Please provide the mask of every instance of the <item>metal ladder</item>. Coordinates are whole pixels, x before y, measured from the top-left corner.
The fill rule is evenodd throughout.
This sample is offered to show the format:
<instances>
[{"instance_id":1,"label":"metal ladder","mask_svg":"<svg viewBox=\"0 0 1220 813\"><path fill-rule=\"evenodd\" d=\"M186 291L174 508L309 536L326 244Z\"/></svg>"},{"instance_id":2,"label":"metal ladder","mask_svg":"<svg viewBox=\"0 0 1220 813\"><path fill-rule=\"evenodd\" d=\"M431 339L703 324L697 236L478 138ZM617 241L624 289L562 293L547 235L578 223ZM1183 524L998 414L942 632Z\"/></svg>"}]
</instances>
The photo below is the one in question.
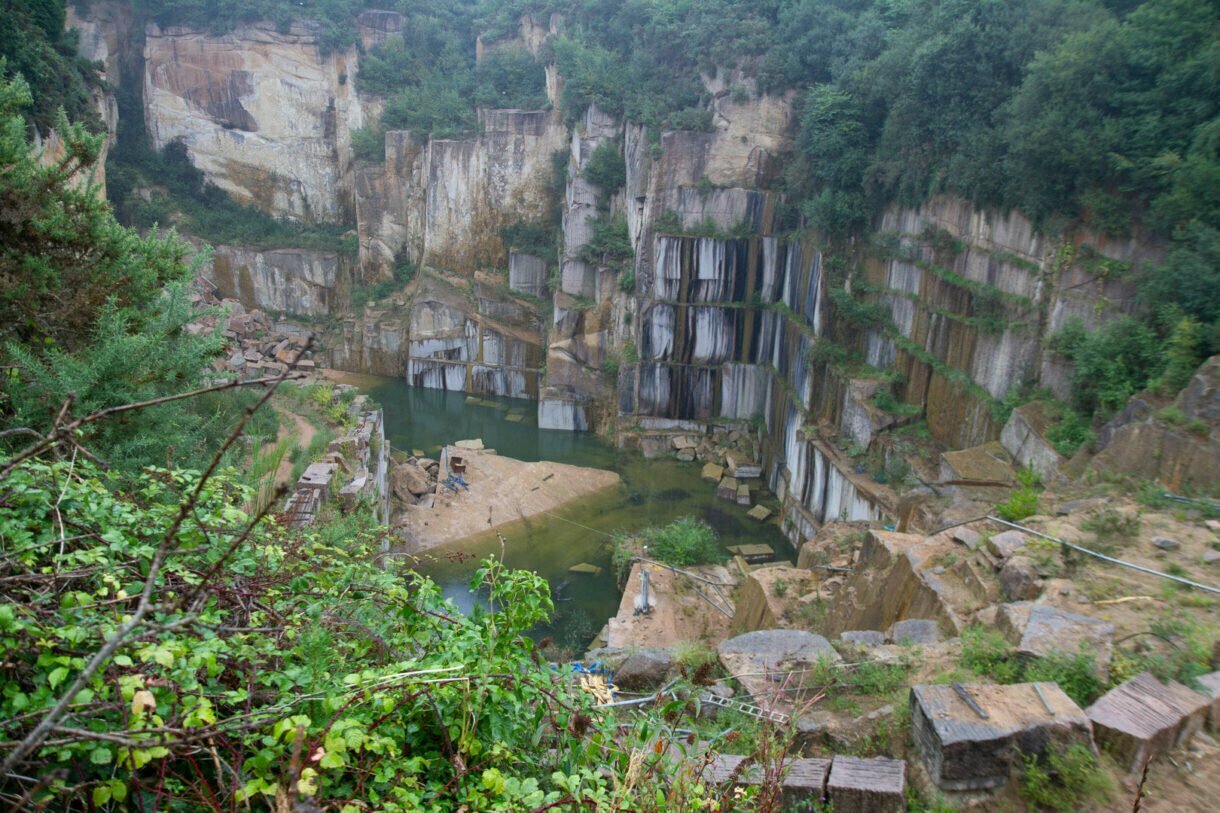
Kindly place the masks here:
<instances>
[{"instance_id":1,"label":"metal ladder","mask_svg":"<svg viewBox=\"0 0 1220 813\"><path fill-rule=\"evenodd\" d=\"M704 693L700 699L700 703L706 703L743 714L758 719L768 721L781 725L786 725L790 720L790 715L777 711L763 709L754 704L732 699L722 698L711 693Z\"/></svg>"}]
</instances>

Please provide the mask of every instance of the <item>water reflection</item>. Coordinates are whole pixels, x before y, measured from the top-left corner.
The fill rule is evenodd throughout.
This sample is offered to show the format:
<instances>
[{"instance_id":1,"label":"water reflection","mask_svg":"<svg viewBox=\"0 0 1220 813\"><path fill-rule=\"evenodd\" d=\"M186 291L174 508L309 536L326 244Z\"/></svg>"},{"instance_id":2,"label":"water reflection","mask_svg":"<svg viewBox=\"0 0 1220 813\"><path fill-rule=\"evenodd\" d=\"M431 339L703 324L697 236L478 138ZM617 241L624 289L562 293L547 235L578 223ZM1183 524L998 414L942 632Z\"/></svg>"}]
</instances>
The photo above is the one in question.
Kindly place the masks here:
<instances>
[{"instance_id":1,"label":"water reflection","mask_svg":"<svg viewBox=\"0 0 1220 813\"><path fill-rule=\"evenodd\" d=\"M517 522L500 529L508 541L504 557L508 566L535 570L555 587L562 585L552 621L534 632L539 637L550 636L576 650L584 646L617 610L619 596L610 567L609 534L618 529L630 530L667 523L686 514L704 519L719 533L722 546L764 542L786 557L790 549L775 524L760 525L744 515L747 509L715 498L713 487L700 479L701 464L666 459L646 461L636 453L625 453L592 435L537 428L535 402L504 398L470 398L467 394L414 388L399 379L384 379L367 390L384 408L388 440L395 449L436 454L443 444L466 438L478 438L501 454L526 461L545 460L617 471L624 481L621 487L584 499L551 515ZM459 562L446 558L444 549L434 551L438 559L421 563L419 569L435 579L449 598L468 611L483 600L469 590L469 582L480 558L501 551L495 533L486 533L454 545L474 557ZM569 572L569 567L583 562L603 568L600 576Z\"/></svg>"}]
</instances>

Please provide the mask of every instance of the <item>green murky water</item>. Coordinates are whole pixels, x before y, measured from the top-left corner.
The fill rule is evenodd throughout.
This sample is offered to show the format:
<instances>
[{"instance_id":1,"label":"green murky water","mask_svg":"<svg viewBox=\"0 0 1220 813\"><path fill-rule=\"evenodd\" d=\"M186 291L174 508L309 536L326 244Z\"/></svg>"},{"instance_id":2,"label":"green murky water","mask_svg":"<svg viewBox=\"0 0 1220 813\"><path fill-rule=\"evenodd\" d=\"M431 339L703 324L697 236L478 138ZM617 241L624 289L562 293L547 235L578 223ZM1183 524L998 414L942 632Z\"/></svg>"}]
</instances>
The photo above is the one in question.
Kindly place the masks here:
<instances>
[{"instance_id":1,"label":"green murky water","mask_svg":"<svg viewBox=\"0 0 1220 813\"><path fill-rule=\"evenodd\" d=\"M556 593L556 614L549 625L536 631L538 636L553 636L560 645L582 648L618 610L619 594L610 570L609 532L664 524L688 514L704 519L718 532L722 546L765 542L785 558L791 548L773 523L760 524L745 515L747 509L715 498L712 487L700 479L701 464L666 459L645 460L637 453L626 453L589 434L538 429L535 401L491 397L474 399L464 394L415 388L398 379L382 379L365 390L384 407L387 438L396 450L419 450L433 456L441 444L476 437L503 455L527 461L545 460L616 471L622 479L622 486L571 504L555 513L558 518L538 517L504 526L506 563L511 567L534 570L549 581ZM419 567L443 586L444 594L466 610L482 599L469 590L469 580L479 560L501 548L491 532L432 551L438 560ZM599 565L604 571L597 576L568 572L570 566L584 562ZM463 562L450 557L467 556Z\"/></svg>"}]
</instances>

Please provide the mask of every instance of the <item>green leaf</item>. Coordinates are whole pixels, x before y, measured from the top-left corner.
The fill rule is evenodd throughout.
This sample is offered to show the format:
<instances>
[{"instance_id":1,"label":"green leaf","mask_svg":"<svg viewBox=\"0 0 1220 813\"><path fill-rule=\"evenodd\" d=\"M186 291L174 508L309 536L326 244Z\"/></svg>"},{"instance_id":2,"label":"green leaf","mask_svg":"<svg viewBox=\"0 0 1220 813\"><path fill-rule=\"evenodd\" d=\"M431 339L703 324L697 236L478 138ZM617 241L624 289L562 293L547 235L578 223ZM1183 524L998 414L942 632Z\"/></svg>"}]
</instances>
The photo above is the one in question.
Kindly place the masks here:
<instances>
[{"instance_id":1,"label":"green leaf","mask_svg":"<svg viewBox=\"0 0 1220 813\"><path fill-rule=\"evenodd\" d=\"M50 672L48 676L48 685L52 690L56 689L67 677L70 671L65 667L58 667Z\"/></svg>"},{"instance_id":2,"label":"green leaf","mask_svg":"<svg viewBox=\"0 0 1220 813\"><path fill-rule=\"evenodd\" d=\"M113 756L110 750L104 747L98 747L91 752L90 757L91 764L102 765L110 764L113 760Z\"/></svg>"},{"instance_id":3,"label":"green leaf","mask_svg":"<svg viewBox=\"0 0 1220 813\"><path fill-rule=\"evenodd\" d=\"M92 792L92 801L95 806L102 806L109 802L112 796L112 791L109 785L99 785L94 788Z\"/></svg>"}]
</instances>

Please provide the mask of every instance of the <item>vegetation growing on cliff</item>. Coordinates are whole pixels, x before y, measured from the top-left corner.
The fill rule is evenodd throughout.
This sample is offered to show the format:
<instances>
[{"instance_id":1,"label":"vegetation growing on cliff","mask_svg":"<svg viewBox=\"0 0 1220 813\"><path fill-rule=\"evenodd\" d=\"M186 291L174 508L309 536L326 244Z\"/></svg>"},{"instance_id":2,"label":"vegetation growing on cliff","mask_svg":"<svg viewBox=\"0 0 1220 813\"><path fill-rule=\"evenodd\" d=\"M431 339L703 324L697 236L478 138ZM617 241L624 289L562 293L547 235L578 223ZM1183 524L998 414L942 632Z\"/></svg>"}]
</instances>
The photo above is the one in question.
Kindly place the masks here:
<instances>
[{"instance_id":1,"label":"vegetation growing on cliff","mask_svg":"<svg viewBox=\"0 0 1220 813\"><path fill-rule=\"evenodd\" d=\"M92 132L101 132L102 124L91 91L100 84L95 66L77 54L77 32L65 29L66 0L8 0L0 17L0 57L8 61L0 73L0 81L20 75L31 88L31 101L23 112L27 120L45 136L55 125L58 112L61 108L70 120L82 124Z\"/></svg>"}]
</instances>

